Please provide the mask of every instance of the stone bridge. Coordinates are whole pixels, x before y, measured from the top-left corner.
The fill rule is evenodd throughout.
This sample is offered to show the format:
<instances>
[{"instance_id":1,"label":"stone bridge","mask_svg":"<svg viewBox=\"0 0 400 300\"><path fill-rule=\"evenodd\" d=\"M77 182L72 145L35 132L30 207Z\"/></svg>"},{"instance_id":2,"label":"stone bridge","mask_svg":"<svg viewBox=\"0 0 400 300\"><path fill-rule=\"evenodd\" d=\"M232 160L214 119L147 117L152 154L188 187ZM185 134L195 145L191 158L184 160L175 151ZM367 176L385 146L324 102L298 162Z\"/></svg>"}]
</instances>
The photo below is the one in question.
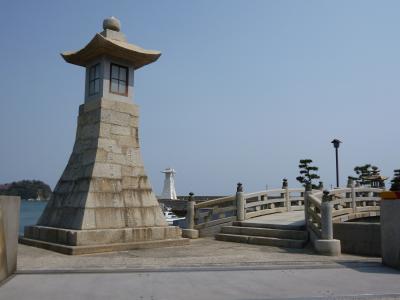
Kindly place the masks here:
<instances>
[{"instance_id":1,"label":"stone bridge","mask_svg":"<svg viewBox=\"0 0 400 300\"><path fill-rule=\"evenodd\" d=\"M313 247L321 254L334 255L340 254L341 248L340 240L334 238L333 229L336 224L353 220L380 216L380 200L379 193L384 190L376 188L351 186L344 188L337 188L327 191L298 188L288 188L286 181L282 189L272 189L251 193L243 193L242 184L238 184L236 195L229 196L198 203L189 200L186 219L188 229L183 232L189 237L214 235L219 240L267 245L282 247L291 247L298 248L303 247L310 242ZM370 242L378 244L379 240Z\"/></svg>"}]
</instances>

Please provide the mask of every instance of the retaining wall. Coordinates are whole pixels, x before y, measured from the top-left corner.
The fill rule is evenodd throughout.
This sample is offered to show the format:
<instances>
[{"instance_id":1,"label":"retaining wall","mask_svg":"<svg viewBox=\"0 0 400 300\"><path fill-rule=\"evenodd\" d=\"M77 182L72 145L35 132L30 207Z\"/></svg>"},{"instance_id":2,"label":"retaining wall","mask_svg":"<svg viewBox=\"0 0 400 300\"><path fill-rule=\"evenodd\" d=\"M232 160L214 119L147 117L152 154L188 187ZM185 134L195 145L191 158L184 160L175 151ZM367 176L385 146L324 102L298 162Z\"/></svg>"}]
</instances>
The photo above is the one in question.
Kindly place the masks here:
<instances>
[{"instance_id":1,"label":"retaining wall","mask_svg":"<svg viewBox=\"0 0 400 300\"><path fill-rule=\"evenodd\" d=\"M17 265L17 255L19 224L20 201L20 197L12 196L0 196L0 282L2 281L15 272Z\"/></svg>"},{"instance_id":2,"label":"retaining wall","mask_svg":"<svg viewBox=\"0 0 400 300\"><path fill-rule=\"evenodd\" d=\"M380 223L352 222L345 222L343 223L334 223L333 228L334 238L341 241L341 249L343 253L356 254L368 256L381 256L381 240Z\"/></svg>"}]
</instances>

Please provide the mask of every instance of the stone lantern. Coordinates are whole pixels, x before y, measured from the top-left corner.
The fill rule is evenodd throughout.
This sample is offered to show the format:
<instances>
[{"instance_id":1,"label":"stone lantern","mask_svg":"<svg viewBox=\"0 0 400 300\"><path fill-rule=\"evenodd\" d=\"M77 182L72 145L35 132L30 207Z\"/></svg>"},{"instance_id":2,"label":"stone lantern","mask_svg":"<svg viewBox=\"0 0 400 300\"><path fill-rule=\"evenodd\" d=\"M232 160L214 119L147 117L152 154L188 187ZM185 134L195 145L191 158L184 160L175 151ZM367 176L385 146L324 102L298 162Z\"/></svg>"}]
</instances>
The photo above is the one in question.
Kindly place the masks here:
<instances>
[{"instance_id":1,"label":"stone lantern","mask_svg":"<svg viewBox=\"0 0 400 300\"><path fill-rule=\"evenodd\" d=\"M124 34L120 32L120 23L118 19L111 17L104 20L102 32L95 35L91 41L79 51L61 53L62 57L69 63L84 67L86 71L84 104L80 105L76 137L74 147L67 165L53 192L52 196L36 226L29 226L25 228L23 243L41 247L69 254L79 254L159 246L167 246L187 243L187 239L181 239L181 231L178 227L168 226L146 175L140 153L138 126L139 111L137 105L133 103L134 71L157 60L162 55L159 51L146 50L127 42Z\"/></svg>"}]
</instances>

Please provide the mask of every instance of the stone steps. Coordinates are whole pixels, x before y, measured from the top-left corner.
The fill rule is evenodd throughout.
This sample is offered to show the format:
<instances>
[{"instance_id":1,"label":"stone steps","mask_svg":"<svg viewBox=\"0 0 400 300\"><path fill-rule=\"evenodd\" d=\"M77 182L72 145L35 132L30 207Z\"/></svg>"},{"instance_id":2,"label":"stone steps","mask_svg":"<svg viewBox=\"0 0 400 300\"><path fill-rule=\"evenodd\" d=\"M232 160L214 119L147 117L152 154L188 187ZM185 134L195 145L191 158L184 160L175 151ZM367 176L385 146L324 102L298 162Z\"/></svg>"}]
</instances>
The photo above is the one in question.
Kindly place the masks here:
<instances>
[{"instance_id":1,"label":"stone steps","mask_svg":"<svg viewBox=\"0 0 400 300\"><path fill-rule=\"evenodd\" d=\"M276 224L255 223L243 222L233 222L233 226L223 226L220 233L214 237L218 240L223 241L254 244L288 248L304 248L308 241L308 231L302 230L303 226L280 225Z\"/></svg>"},{"instance_id":2,"label":"stone steps","mask_svg":"<svg viewBox=\"0 0 400 300\"><path fill-rule=\"evenodd\" d=\"M305 226L303 225L282 224L272 224L262 223L250 222L244 221L246 222L240 221L234 221L232 225L234 226L247 227L266 228L276 229L289 230L305 230Z\"/></svg>"},{"instance_id":3,"label":"stone steps","mask_svg":"<svg viewBox=\"0 0 400 300\"><path fill-rule=\"evenodd\" d=\"M268 237L285 239L302 240L307 240L308 236L307 231L293 230L289 230L275 229L265 228L247 227L229 226L225 226L221 228L221 233L226 234L242 235L251 236L255 236Z\"/></svg>"}]
</instances>

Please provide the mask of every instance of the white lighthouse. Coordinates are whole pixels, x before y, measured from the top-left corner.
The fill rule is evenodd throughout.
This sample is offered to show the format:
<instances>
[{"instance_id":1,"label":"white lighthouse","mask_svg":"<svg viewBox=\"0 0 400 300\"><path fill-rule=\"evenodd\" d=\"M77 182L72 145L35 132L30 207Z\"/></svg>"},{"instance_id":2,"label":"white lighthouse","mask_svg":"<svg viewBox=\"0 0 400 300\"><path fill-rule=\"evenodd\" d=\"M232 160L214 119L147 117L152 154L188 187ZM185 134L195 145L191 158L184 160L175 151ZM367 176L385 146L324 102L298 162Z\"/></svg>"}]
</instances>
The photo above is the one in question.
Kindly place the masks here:
<instances>
[{"instance_id":1,"label":"white lighthouse","mask_svg":"<svg viewBox=\"0 0 400 300\"><path fill-rule=\"evenodd\" d=\"M171 199L176 200L177 198L175 187L174 178L176 173L174 169L170 168L168 168L163 171L160 171L165 174L164 185L162 193L160 197L162 199Z\"/></svg>"}]
</instances>

